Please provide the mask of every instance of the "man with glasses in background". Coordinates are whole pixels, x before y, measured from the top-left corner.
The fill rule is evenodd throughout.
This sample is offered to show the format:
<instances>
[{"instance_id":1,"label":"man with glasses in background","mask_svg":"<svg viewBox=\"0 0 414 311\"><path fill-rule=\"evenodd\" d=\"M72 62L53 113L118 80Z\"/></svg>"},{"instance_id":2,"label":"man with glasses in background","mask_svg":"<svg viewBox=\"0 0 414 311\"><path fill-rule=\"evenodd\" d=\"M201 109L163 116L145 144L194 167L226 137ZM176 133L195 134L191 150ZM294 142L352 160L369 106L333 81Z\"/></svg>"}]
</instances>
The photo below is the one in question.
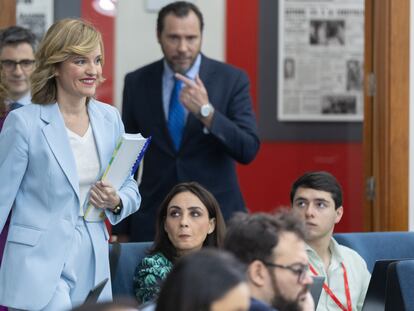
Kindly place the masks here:
<instances>
[{"instance_id":1,"label":"man with glasses in background","mask_svg":"<svg viewBox=\"0 0 414 311\"><path fill-rule=\"evenodd\" d=\"M334 176L327 172L308 172L300 177L293 183L290 196L292 207L302 215L307 229L307 251L310 263L310 269L313 275L321 275L325 277L325 284L316 311L335 310L351 311L361 310L370 280L370 274L362 257L350 248L338 244L332 237L334 226L340 221L343 214L342 197L342 188Z\"/></svg>"},{"instance_id":2,"label":"man with glasses in background","mask_svg":"<svg viewBox=\"0 0 414 311\"><path fill-rule=\"evenodd\" d=\"M247 266L247 277L251 295L251 304L250 311L307 311L314 310L314 303L308 287L313 282L309 272L308 259L305 248L305 230L304 225L300 217L291 211L282 210L275 215L262 213L250 214L237 214L230 220L224 243L224 248L232 253Z\"/></svg>"},{"instance_id":3,"label":"man with glasses in background","mask_svg":"<svg viewBox=\"0 0 414 311\"><path fill-rule=\"evenodd\" d=\"M28 104L31 102L30 89L30 76L34 69L35 59L34 55L36 43L36 36L29 30L19 26L12 26L0 31L0 53L1 75L1 80L8 90L10 98L8 99L9 111Z\"/></svg>"}]
</instances>

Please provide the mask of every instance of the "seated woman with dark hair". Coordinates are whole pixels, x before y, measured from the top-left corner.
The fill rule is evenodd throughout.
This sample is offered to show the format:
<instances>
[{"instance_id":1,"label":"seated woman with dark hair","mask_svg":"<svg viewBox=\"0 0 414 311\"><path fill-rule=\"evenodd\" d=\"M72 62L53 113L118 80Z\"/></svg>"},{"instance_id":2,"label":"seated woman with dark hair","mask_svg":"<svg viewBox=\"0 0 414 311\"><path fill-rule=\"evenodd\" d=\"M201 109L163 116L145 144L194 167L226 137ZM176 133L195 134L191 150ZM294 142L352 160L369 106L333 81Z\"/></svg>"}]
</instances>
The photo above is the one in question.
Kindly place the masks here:
<instances>
[{"instance_id":1,"label":"seated woman with dark hair","mask_svg":"<svg viewBox=\"0 0 414 311\"><path fill-rule=\"evenodd\" d=\"M161 281L165 279L177 259L187 254L200 249L205 246L216 247L221 247L225 233L225 223L218 203L212 194L196 182L189 182L187 183L180 183L173 187L159 207L158 214L156 221L156 232L154 244L149 253L136 268L134 279L134 288L136 296L141 303L156 299L159 291Z\"/></svg>"},{"instance_id":2,"label":"seated woman with dark hair","mask_svg":"<svg viewBox=\"0 0 414 311\"><path fill-rule=\"evenodd\" d=\"M204 249L185 257L179 260L170 273L162 286L155 311L248 311L250 302L250 294L246 279L246 267L241 263L231 254L227 252L211 249Z\"/></svg>"}]
</instances>

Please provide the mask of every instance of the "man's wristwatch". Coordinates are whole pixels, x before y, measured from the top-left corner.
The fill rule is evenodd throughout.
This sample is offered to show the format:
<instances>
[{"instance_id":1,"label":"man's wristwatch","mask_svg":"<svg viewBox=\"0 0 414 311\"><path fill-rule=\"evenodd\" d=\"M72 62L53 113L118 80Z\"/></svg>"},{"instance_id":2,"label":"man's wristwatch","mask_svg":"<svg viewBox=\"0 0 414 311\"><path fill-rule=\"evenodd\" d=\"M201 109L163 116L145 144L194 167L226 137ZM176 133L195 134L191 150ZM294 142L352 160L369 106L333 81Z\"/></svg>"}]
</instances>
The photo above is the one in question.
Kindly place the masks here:
<instances>
[{"instance_id":1,"label":"man's wristwatch","mask_svg":"<svg viewBox=\"0 0 414 311\"><path fill-rule=\"evenodd\" d=\"M201 106L199 115L200 115L201 118L206 118L210 116L214 111L214 107L209 103Z\"/></svg>"},{"instance_id":2,"label":"man's wristwatch","mask_svg":"<svg viewBox=\"0 0 414 311\"><path fill-rule=\"evenodd\" d=\"M111 210L114 215L119 215L121 212L123 207L122 200L120 200L119 204L114 208Z\"/></svg>"}]
</instances>

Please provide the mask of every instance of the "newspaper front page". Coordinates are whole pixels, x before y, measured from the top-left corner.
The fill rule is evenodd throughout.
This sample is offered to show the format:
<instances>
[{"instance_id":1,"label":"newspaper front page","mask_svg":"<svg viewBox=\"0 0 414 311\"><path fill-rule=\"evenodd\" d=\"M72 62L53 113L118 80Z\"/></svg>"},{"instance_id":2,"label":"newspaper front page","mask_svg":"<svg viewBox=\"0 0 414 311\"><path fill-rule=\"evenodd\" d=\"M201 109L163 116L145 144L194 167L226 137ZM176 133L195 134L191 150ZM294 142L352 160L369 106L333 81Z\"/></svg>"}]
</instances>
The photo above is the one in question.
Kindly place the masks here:
<instances>
[{"instance_id":1,"label":"newspaper front page","mask_svg":"<svg viewBox=\"0 0 414 311\"><path fill-rule=\"evenodd\" d=\"M364 45L364 0L321 0L317 1L303 0L281 0L279 10L279 55L278 120L283 121L363 121L363 67Z\"/></svg>"}]
</instances>

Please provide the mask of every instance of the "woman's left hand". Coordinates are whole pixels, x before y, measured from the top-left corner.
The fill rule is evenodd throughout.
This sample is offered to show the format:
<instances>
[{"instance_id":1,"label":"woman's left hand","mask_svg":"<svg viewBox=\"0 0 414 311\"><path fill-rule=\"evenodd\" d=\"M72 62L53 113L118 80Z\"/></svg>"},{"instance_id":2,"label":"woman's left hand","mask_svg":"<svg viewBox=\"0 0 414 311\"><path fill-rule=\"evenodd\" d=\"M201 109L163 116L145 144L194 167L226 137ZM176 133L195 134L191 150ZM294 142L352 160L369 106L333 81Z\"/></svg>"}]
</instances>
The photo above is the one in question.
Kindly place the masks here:
<instances>
[{"instance_id":1,"label":"woman's left hand","mask_svg":"<svg viewBox=\"0 0 414 311\"><path fill-rule=\"evenodd\" d=\"M117 193L115 189L112 185L106 182L102 181L98 181L90 190L90 197L89 202L97 208L108 209L113 209L120 204L120 198Z\"/></svg>"}]
</instances>

